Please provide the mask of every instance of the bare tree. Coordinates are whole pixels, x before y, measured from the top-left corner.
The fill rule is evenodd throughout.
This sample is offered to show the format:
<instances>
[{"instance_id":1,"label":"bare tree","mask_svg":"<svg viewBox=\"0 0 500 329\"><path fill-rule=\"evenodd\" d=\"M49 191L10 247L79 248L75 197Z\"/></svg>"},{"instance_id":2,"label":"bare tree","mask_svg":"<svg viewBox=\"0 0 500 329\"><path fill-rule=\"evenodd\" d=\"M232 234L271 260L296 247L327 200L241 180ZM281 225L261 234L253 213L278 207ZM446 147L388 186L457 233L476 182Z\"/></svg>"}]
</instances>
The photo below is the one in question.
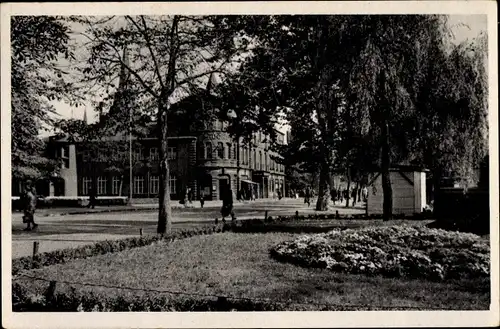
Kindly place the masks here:
<instances>
[{"instance_id":1,"label":"bare tree","mask_svg":"<svg viewBox=\"0 0 500 329\"><path fill-rule=\"evenodd\" d=\"M83 37L87 40L86 45L89 50L88 62L81 69L89 84L99 84L105 95L111 93L116 86L115 81L119 71L124 67L130 76L130 80L141 92L139 103L142 109L156 120L156 131L160 144L159 152L160 166L159 210L157 232L162 234L171 232L171 213L169 181L169 168L167 154L167 137L169 133L167 122L171 106L177 100L203 84L211 74L219 74L223 75L239 61L238 55L247 49L247 44L236 43L237 31L226 16L175 16L133 16L101 18L83 17L73 17L74 21L84 25ZM128 52L128 57L122 56L125 48Z\"/></svg>"}]
</instances>

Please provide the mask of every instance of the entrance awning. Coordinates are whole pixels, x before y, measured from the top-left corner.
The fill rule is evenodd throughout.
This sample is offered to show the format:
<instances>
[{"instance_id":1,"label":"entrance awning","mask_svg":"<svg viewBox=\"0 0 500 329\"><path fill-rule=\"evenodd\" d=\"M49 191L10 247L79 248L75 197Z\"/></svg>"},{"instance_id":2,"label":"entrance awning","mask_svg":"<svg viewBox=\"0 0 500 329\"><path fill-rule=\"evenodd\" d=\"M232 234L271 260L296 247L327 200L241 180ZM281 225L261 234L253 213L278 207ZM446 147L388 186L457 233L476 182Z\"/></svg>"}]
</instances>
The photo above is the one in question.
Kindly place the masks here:
<instances>
[{"instance_id":1,"label":"entrance awning","mask_svg":"<svg viewBox=\"0 0 500 329\"><path fill-rule=\"evenodd\" d=\"M241 182L244 182L249 184L253 184L260 185L258 183L248 180L241 180Z\"/></svg>"}]
</instances>

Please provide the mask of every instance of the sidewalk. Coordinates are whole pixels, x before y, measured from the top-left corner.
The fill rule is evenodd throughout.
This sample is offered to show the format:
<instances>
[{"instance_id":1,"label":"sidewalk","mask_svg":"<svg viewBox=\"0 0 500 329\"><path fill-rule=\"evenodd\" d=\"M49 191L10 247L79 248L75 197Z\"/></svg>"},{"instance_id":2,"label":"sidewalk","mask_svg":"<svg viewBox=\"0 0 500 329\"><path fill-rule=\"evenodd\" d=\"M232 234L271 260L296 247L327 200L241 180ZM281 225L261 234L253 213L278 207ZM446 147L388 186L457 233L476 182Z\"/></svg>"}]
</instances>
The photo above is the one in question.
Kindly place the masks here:
<instances>
[{"instance_id":1,"label":"sidewalk","mask_svg":"<svg viewBox=\"0 0 500 329\"><path fill-rule=\"evenodd\" d=\"M80 207L64 208L45 208L37 209L37 214L44 217L51 216L78 215L81 214L104 213L111 212L127 212L151 210L152 211L158 209L158 203L132 203L132 205L98 206L93 209ZM285 202L288 200L297 200L295 199L287 199L283 198L282 200L274 199L259 199L252 201L236 201L234 205L239 205L243 204L247 205L269 203ZM179 200L171 200L171 209L201 209L200 201L196 200L186 206L179 203ZM203 208L219 208L223 205L221 200L216 200L212 201L205 201ZM13 214L20 214L22 213L13 211Z\"/></svg>"}]
</instances>

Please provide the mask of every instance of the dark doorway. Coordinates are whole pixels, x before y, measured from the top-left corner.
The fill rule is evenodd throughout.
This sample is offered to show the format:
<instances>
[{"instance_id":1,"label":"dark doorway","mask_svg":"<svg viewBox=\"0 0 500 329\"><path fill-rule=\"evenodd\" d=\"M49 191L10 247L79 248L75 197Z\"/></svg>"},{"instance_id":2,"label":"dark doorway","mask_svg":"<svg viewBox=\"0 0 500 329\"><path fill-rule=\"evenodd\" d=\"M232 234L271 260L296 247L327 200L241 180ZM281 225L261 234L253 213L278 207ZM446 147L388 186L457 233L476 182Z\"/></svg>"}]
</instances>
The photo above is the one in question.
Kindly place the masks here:
<instances>
[{"instance_id":1,"label":"dark doorway","mask_svg":"<svg viewBox=\"0 0 500 329\"><path fill-rule=\"evenodd\" d=\"M204 174L204 175L199 176L198 184L199 190L199 194L200 196L203 192L204 198L204 200L207 201L212 200L212 176L208 174Z\"/></svg>"},{"instance_id":2,"label":"dark doorway","mask_svg":"<svg viewBox=\"0 0 500 329\"><path fill-rule=\"evenodd\" d=\"M225 190L226 192L229 188L229 180L226 178L220 178L219 181L219 200L222 200Z\"/></svg>"}]
</instances>

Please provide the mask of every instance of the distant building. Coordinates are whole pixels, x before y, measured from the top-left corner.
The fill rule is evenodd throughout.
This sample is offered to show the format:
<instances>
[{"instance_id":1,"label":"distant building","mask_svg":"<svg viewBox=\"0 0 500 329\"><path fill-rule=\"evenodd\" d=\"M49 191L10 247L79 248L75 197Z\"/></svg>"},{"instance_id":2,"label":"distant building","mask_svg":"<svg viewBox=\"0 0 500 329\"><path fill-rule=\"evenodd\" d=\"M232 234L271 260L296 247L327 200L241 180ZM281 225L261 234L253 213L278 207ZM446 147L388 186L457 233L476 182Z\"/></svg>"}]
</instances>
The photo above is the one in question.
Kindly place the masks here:
<instances>
[{"instance_id":1,"label":"distant building","mask_svg":"<svg viewBox=\"0 0 500 329\"><path fill-rule=\"evenodd\" d=\"M43 190L42 194L68 196L87 195L93 183L98 195L119 195L128 196L131 187L133 198L148 198L157 197L159 188L158 140L154 138L134 139L136 147L132 150L133 166L132 185L128 173L117 174L107 170L108 164L91 159L83 143L72 142L65 138L52 138L49 142L52 156L61 160L60 177L54 179L49 188ZM220 190L229 185L235 194L238 190L236 143L225 130L226 123L216 120L207 129L201 130L190 136L172 136L168 138L168 153L170 173L170 191L172 200L180 199L188 187L195 191L195 199L199 198L200 192L204 193L205 200L216 200L221 198ZM285 194L285 167L274 160L279 155L269 150L269 143L263 133L255 133L253 139L254 147L240 145L239 189L252 189L256 198L276 197L279 190ZM115 143L128 143L127 136L117 137ZM277 132L279 144L284 142L284 133Z\"/></svg>"}]
</instances>

